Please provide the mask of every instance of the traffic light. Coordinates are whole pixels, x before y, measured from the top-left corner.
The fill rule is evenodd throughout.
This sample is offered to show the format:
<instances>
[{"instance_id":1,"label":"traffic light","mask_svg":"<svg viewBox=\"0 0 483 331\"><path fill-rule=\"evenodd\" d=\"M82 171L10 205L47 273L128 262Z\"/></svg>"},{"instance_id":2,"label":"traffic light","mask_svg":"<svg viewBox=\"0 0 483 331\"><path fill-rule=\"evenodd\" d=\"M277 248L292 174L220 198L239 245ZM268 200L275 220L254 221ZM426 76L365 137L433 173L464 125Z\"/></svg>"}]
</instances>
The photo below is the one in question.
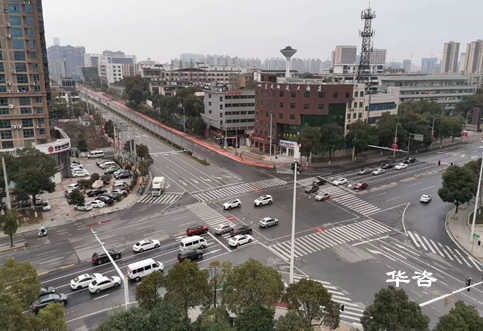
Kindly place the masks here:
<instances>
[{"instance_id":1,"label":"traffic light","mask_svg":"<svg viewBox=\"0 0 483 331\"><path fill-rule=\"evenodd\" d=\"M472 281L471 277L468 277L466 280L466 285L467 287L470 286ZM467 290L469 293L470 289L470 288L468 288Z\"/></svg>"}]
</instances>

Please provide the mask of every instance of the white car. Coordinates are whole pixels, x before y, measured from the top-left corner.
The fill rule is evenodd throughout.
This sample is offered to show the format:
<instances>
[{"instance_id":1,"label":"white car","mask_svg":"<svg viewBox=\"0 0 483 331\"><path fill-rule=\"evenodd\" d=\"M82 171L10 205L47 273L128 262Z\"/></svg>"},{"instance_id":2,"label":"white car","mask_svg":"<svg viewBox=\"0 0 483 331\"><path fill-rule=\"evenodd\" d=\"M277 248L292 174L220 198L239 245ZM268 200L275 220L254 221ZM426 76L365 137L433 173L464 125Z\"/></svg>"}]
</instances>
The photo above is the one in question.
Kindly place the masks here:
<instances>
[{"instance_id":1,"label":"white car","mask_svg":"<svg viewBox=\"0 0 483 331\"><path fill-rule=\"evenodd\" d=\"M72 183L72 184L67 185L67 190L76 190L74 189L80 190L82 188L80 184L76 183Z\"/></svg>"},{"instance_id":2,"label":"white car","mask_svg":"<svg viewBox=\"0 0 483 331\"><path fill-rule=\"evenodd\" d=\"M422 194L420 197L419 201L422 203L427 203L431 202L432 198L433 197L429 194Z\"/></svg>"},{"instance_id":3,"label":"white car","mask_svg":"<svg viewBox=\"0 0 483 331\"><path fill-rule=\"evenodd\" d=\"M266 205L270 205L273 203L273 199L272 196L267 194L267 195L260 196L260 197L254 200L254 203L255 207L263 206Z\"/></svg>"},{"instance_id":4,"label":"white car","mask_svg":"<svg viewBox=\"0 0 483 331\"><path fill-rule=\"evenodd\" d=\"M70 286L72 290L77 290L79 289L88 287L90 283L94 278L94 276L90 274L86 273L84 274L82 274L76 277L70 281Z\"/></svg>"},{"instance_id":5,"label":"white car","mask_svg":"<svg viewBox=\"0 0 483 331\"><path fill-rule=\"evenodd\" d=\"M93 206L89 204L84 204L86 205L78 205L74 206L74 209L80 211L91 211L93 208Z\"/></svg>"},{"instance_id":6,"label":"white car","mask_svg":"<svg viewBox=\"0 0 483 331\"><path fill-rule=\"evenodd\" d=\"M96 294L101 292L102 291L113 288L118 287L121 285L121 281L120 277L116 276L110 276L112 277L105 276L99 273L94 273L94 279L89 283L88 288L89 292L92 294Z\"/></svg>"},{"instance_id":7,"label":"white car","mask_svg":"<svg viewBox=\"0 0 483 331\"><path fill-rule=\"evenodd\" d=\"M101 208L105 207L105 203L102 201L98 200L95 200L91 201L85 204L88 205L89 205L93 207L94 208Z\"/></svg>"},{"instance_id":8,"label":"white car","mask_svg":"<svg viewBox=\"0 0 483 331\"><path fill-rule=\"evenodd\" d=\"M235 199L224 203L223 206L224 210L227 210L239 207L241 207L241 201L239 199Z\"/></svg>"},{"instance_id":9,"label":"white car","mask_svg":"<svg viewBox=\"0 0 483 331\"><path fill-rule=\"evenodd\" d=\"M228 245L231 247L237 247L241 245L246 244L252 241L253 241L253 237L250 235L245 235L239 234L241 235L236 235L228 240Z\"/></svg>"},{"instance_id":10,"label":"white car","mask_svg":"<svg viewBox=\"0 0 483 331\"><path fill-rule=\"evenodd\" d=\"M76 171L73 171L72 173L73 177L85 177L89 176L89 172L85 170L80 170Z\"/></svg>"},{"instance_id":11,"label":"white car","mask_svg":"<svg viewBox=\"0 0 483 331\"><path fill-rule=\"evenodd\" d=\"M141 252L152 249L161 247L160 246L160 242L159 240L145 239L147 240L142 240L135 243L132 247L133 251L136 253Z\"/></svg>"},{"instance_id":12,"label":"white car","mask_svg":"<svg viewBox=\"0 0 483 331\"><path fill-rule=\"evenodd\" d=\"M408 166L408 164L401 162L397 164L396 164L394 168L397 170L401 170L407 168Z\"/></svg>"},{"instance_id":13,"label":"white car","mask_svg":"<svg viewBox=\"0 0 483 331\"><path fill-rule=\"evenodd\" d=\"M338 177L334 179L333 179L331 183L336 186L343 185L343 184L347 184L348 182L348 180L346 178L342 177Z\"/></svg>"},{"instance_id":14,"label":"white car","mask_svg":"<svg viewBox=\"0 0 483 331\"><path fill-rule=\"evenodd\" d=\"M316 195L315 198L316 201L325 201L330 199L330 195L327 193L320 193Z\"/></svg>"},{"instance_id":15,"label":"white car","mask_svg":"<svg viewBox=\"0 0 483 331\"><path fill-rule=\"evenodd\" d=\"M220 224L214 229L216 235L221 235L232 231L233 227L233 226L231 223L227 222Z\"/></svg>"},{"instance_id":16,"label":"white car","mask_svg":"<svg viewBox=\"0 0 483 331\"><path fill-rule=\"evenodd\" d=\"M263 219L259 221L259 227L262 228L266 228L278 225L279 224L279 220L277 218L269 217L264 217Z\"/></svg>"},{"instance_id":17,"label":"white car","mask_svg":"<svg viewBox=\"0 0 483 331\"><path fill-rule=\"evenodd\" d=\"M379 175L385 173L385 170L381 168L376 168L376 169L372 171L372 175Z\"/></svg>"}]
</instances>

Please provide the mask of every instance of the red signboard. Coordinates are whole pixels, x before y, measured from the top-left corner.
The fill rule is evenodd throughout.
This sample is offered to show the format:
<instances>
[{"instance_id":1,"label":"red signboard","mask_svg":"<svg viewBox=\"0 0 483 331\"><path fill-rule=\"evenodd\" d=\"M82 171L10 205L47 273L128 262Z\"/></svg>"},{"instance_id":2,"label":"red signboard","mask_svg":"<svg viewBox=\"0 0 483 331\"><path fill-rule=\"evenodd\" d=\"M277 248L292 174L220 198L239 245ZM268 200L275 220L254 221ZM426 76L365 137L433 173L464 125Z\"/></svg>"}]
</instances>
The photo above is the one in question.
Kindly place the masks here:
<instances>
[{"instance_id":1,"label":"red signboard","mask_svg":"<svg viewBox=\"0 0 483 331\"><path fill-rule=\"evenodd\" d=\"M398 145L396 144L392 144L392 147L393 151L397 151L398 149Z\"/></svg>"}]
</instances>

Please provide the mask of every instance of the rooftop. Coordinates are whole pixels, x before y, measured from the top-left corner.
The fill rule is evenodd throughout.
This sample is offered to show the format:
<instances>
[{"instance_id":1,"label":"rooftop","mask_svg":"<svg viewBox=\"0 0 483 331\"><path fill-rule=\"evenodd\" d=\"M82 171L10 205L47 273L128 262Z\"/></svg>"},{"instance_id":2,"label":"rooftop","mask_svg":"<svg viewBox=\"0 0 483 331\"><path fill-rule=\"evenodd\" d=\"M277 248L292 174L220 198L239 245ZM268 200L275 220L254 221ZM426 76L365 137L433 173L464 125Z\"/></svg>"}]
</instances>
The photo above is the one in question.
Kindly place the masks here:
<instances>
[{"instance_id":1,"label":"rooftop","mask_svg":"<svg viewBox=\"0 0 483 331\"><path fill-rule=\"evenodd\" d=\"M412 81L417 80L421 81L434 80L468 80L464 75L456 74L399 74L397 75L381 75L380 78L382 81L386 81L390 80L395 81Z\"/></svg>"}]
</instances>

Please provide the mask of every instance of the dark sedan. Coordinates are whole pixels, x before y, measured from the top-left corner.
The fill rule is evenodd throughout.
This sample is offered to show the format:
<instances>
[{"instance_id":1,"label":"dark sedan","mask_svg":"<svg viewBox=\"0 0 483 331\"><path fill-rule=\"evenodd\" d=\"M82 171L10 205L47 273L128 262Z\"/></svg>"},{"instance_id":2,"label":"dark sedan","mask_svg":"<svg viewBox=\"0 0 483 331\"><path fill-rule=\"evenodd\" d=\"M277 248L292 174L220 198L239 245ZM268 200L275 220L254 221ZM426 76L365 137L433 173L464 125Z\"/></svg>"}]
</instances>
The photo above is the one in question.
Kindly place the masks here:
<instances>
[{"instance_id":1,"label":"dark sedan","mask_svg":"<svg viewBox=\"0 0 483 331\"><path fill-rule=\"evenodd\" d=\"M39 311L41 309L52 303L61 303L65 306L66 305L68 300L66 295L61 293L53 292L55 293L51 293L40 296L38 300L34 301L31 306L31 311L37 314Z\"/></svg>"},{"instance_id":2,"label":"dark sedan","mask_svg":"<svg viewBox=\"0 0 483 331\"><path fill-rule=\"evenodd\" d=\"M108 192L104 189L93 189L88 191L86 192L88 193L86 193L88 197L94 197Z\"/></svg>"}]
</instances>

